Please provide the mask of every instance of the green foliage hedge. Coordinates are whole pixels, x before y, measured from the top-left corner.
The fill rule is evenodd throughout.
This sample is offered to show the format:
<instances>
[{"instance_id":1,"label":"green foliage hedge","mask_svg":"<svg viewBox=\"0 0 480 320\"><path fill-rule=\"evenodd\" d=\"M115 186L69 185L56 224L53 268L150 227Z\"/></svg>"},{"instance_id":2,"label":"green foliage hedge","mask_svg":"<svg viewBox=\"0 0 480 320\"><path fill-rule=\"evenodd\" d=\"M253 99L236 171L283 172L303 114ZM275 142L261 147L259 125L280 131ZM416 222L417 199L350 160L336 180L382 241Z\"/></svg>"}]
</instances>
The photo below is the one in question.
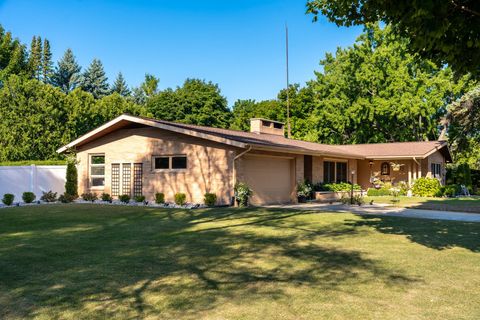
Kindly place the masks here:
<instances>
[{"instance_id":1,"label":"green foliage hedge","mask_svg":"<svg viewBox=\"0 0 480 320\"><path fill-rule=\"evenodd\" d=\"M141 203L145 202L145 198L146 199L144 195L139 195L134 197L135 202L140 203Z\"/></svg>"},{"instance_id":2,"label":"green foliage hedge","mask_svg":"<svg viewBox=\"0 0 480 320\"><path fill-rule=\"evenodd\" d=\"M313 186L314 191L331 191L335 192L346 191L351 191L352 185L352 184L347 182L343 182L341 183L318 183ZM360 185L354 183L353 188L355 190L361 190L361 189Z\"/></svg>"},{"instance_id":3,"label":"green foliage hedge","mask_svg":"<svg viewBox=\"0 0 480 320\"><path fill-rule=\"evenodd\" d=\"M161 204L165 203L165 197L164 193L156 193L155 196L155 203L157 204Z\"/></svg>"},{"instance_id":4,"label":"green foliage hedge","mask_svg":"<svg viewBox=\"0 0 480 320\"><path fill-rule=\"evenodd\" d=\"M6 161L0 162L0 166L21 166L40 165L66 165L66 161L64 160L24 160L22 161Z\"/></svg>"},{"instance_id":5,"label":"green foliage hedge","mask_svg":"<svg viewBox=\"0 0 480 320\"><path fill-rule=\"evenodd\" d=\"M441 196L441 185L438 179L434 178L429 178L423 177L416 180L413 185L412 190L413 195L422 197L426 197Z\"/></svg>"},{"instance_id":6,"label":"green foliage hedge","mask_svg":"<svg viewBox=\"0 0 480 320\"><path fill-rule=\"evenodd\" d=\"M131 198L130 195L124 194L125 195L121 195L120 194L119 199L122 203L128 204L129 203Z\"/></svg>"},{"instance_id":7,"label":"green foliage hedge","mask_svg":"<svg viewBox=\"0 0 480 320\"><path fill-rule=\"evenodd\" d=\"M96 193L92 192L86 192L81 195L82 199L86 201L94 201L98 199L98 197ZM67 191L66 193L68 194Z\"/></svg>"},{"instance_id":8,"label":"green foliage hedge","mask_svg":"<svg viewBox=\"0 0 480 320\"><path fill-rule=\"evenodd\" d=\"M9 193L5 194L4 195L2 199L2 201L5 205L9 206L12 205L13 202L15 197L13 194L7 194Z\"/></svg>"},{"instance_id":9,"label":"green foliage hedge","mask_svg":"<svg viewBox=\"0 0 480 320\"><path fill-rule=\"evenodd\" d=\"M186 202L186 194L184 193L176 193L174 197L174 200L177 205L184 205Z\"/></svg>"},{"instance_id":10,"label":"green foliage hedge","mask_svg":"<svg viewBox=\"0 0 480 320\"><path fill-rule=\"evenodd\" d=\"M204 198L204 202L207 206L211 207L215 206L217 199L217 198L216 194L212 193L205 193Z\"/></svg>"},{"instance_id":11,"label":"green foliage hedge","mask_svg":"<svg viewBox=\"0 0 480 320\"><path fill-rule=\"evenodd\" d=\"M67 163L66 173L65 192L66 194L70 195L75 198L78 197L78 178L76 164L74 160L70 159Z\"/></svg>"},{"instance_id":12,"label":"green foliage hedge","mask_svg":"<svg viewBox=\"0 0 480 320\"><path fill-rule=\"evenodd\" d=\"M45 202L53 202L57 201L57 193L50 190L50 191L42 193L42 197L39 199Z\"/></svg>"},{"instance_id":13,"label":"green foliage hedge","mask_svg":"<svg viewBox=\"0 0 480 320\"><path fill-rule=\"evenodd\" d=\"M24 192L22 195L22 200L26 203L31 203L35 200L36 196L33 192Z\"/></svg>"},{"instance_id":14,"label":"green foliage hedge","mask_svg":"<svg viewBox=\"0 0 480 320\"><path fill-rule=\"evenodd\" d=\"M369 188L367 191L367 196L390 196L391 194L390 190L385 188L376 189L374 188Z\"/></svg>"}]
</instances>

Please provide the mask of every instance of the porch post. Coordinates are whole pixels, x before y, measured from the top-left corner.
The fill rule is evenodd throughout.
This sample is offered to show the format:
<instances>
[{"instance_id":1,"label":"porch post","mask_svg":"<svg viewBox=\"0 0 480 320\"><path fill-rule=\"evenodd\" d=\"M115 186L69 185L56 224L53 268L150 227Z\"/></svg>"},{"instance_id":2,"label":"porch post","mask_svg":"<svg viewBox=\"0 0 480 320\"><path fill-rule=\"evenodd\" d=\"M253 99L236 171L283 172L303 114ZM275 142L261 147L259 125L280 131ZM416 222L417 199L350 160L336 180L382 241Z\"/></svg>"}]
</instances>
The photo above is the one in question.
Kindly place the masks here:
<instances>
[{"instance_id":1,"label":"porch post","mask_svg":"<svg viewBox=\"0 0 480 320\"><path fill-rule=\"evenodd\" d=\"M418 165L418 178L421 178L422 176L422 160L420 159L417 161L419 162Z\"/></svg>"},{"instance_id":2,"label":"porch post","mask_svg":"<svg viewBox=\"0 0 480 320\"><path fill-rule=\"evenodd\" d=\"M412 184L412 162L410 161L408 165L408 185L411 186Z\"/></svg>"}]
</instances>

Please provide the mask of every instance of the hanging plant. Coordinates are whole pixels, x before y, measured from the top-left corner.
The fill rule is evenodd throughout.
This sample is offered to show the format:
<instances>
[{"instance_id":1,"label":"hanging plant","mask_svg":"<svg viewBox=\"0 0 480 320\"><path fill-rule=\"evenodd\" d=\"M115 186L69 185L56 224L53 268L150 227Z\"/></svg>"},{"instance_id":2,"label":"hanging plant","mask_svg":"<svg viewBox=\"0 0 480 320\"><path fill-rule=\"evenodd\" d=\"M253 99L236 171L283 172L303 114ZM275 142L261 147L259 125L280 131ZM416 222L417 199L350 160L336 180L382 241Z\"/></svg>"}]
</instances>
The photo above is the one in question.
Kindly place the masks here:
<instances>
[{"instance_id":1,"label":"hanging plant","mask_svg":"<svg viewBox=\"0 0 480 320\"><path fill-rule=\"evenodd\" d=\"M401 167L405 165L403 164L402 164L391 162L390 164L392 168L393 171L400 171Z\"/></svg>"}]
</instances>

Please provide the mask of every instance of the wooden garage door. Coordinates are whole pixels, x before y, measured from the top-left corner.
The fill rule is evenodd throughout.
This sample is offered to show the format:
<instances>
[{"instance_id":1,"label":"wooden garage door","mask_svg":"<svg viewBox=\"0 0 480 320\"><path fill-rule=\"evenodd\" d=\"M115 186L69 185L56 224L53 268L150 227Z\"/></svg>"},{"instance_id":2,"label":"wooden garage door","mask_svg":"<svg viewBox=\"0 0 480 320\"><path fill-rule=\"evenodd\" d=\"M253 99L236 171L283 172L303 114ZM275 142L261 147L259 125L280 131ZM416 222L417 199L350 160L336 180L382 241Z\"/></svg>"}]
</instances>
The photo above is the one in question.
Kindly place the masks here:
<instances>
[{"instance_id":1,"label":"wooden garage door","mask_svg":"<svg viewBox=\"0 0 480 320\"><path fill-rule=\"evenodd\" d=\"M291 201L292 184L291 169L291 165L292 159L258 156L245 156L244 163L245 177L245 181L253 191L253 195L250 199L250 203L255 205L287 203Z\"/></svg>"}]
</instances>

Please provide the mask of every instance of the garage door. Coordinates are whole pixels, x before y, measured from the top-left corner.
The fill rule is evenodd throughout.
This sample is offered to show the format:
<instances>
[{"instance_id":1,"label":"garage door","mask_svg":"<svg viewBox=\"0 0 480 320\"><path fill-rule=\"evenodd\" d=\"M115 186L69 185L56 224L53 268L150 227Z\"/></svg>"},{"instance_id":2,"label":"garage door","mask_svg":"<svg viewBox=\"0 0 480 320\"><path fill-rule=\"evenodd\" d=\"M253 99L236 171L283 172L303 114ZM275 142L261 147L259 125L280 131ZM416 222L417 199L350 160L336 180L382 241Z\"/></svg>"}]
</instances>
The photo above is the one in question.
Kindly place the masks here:
<instances>
[{"instance_id":1,"label":"garage door","mask_svg":"<svg viewBox=\"0 0 480 320\"><path fill-rule=\"evenodd\" d=\"M253 195L250 199L250 204L256 205L287 203L291 201L292 184L291 169L291 162L294 160L282 158L257 156L245 156L244 163L245 181L253 191Z\"/></svg>"}]
</instances>

